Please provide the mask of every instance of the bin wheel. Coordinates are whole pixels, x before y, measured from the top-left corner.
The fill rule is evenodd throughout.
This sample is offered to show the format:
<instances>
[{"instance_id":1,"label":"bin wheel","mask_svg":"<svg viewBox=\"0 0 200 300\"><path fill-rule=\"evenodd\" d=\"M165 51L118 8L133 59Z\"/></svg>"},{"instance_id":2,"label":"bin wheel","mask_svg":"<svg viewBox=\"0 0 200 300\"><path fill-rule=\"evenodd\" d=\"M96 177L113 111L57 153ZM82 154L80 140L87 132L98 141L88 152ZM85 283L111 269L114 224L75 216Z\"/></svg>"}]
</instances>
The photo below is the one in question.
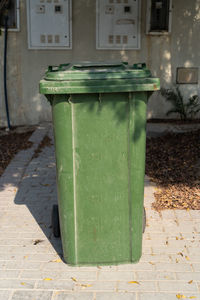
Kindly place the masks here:
<instances>
[{"instance_id":1,"label":"bin wheel","mask_svg":"<svg viewBox=\"0 0 200 300\"><path fill-rule=\"evenodd\" d=\"M143 208L143 234L145 232L146 222L146 211L144 206Z\"/></svg>"},{"instance_id":2,"label":"bin wheel","mask_svg":"<svg viewBox=\"0 0 200 300\"><path fill-rule=\"evenodd\" d=\"M52 212L52 228L54 237L58 238L59 236L60 238L60 227L59 220L58 205L54 204L56 205L53 205Z\"/></svg>"}]
</instances>

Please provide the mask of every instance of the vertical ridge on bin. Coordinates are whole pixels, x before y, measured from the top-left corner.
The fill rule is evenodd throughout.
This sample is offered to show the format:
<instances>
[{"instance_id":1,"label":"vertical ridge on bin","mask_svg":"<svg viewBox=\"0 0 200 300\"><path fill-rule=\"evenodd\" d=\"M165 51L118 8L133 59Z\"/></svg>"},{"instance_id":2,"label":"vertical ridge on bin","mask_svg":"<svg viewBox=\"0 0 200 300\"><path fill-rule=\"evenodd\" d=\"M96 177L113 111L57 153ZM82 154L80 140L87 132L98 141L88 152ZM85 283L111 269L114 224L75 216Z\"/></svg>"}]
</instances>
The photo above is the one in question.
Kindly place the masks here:
<instances>
[{"instance_id":1,"label":"vertical ridge on bin","mask_svg":"<svg viewBox=\"0 0 200 300\"><path fill-rule=\"evenodd\" d=\"M132 233L133 229L132 220L132 209L131 192L131 157L130 146L131 140L130 127L131 129L130 122L131 122L130 109L131 93L129 93L128 96L128 104L129 102L128 110L127 135L127 153L128 173L128 194L129 200L128 198L129 206L129 221L130 239L129 243L130 255L130 261L132 258Z\"/></svg>"},{"instance_id":2,"label":"vertical ridge on bin","mask_svg":"<svg viewBox=\"0 0 200 300\"><path fill-rule=\"evenodd\" d=\"M70 101L71 99L71 97L70 96L69 102L70 102L71 106L71 110L72 126L72 144L73 162L73 177L74 201L74 221L75 239L74 238L75 246L75 264L77 264L78 257L77 256L77 220L77 211L76 186L76 163L75 158L76 160L75 149L75 128L74 111L74 107L73 102Z\"/></svg>"}]
</instances>

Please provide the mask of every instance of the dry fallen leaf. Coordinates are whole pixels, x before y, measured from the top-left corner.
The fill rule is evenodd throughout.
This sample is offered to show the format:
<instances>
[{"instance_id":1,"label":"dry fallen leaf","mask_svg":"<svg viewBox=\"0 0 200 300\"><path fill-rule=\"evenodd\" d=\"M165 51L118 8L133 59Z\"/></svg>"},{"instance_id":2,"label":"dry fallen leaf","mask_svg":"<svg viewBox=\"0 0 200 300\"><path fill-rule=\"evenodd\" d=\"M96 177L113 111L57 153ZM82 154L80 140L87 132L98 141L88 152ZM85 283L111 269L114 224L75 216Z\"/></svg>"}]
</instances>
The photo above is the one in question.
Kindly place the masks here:
<instances>
[{"instance_id":1,"label":"dry fallen leaf","mask_svg":"<svg viewBox=\"0 0 200 300\"><path fill-rule=\"evenodd\" d=\"M63 261L60 259L54 259L56 260L52 260L52 262L56 262L59 263Z\"/></svg>"},{"instance_id":2,"label":"dry fallen leaf","mask_svg":"<svg viewBox=\"0 0 200 300\"><path fill-rule=\"evenodd\" d=\"M185 299L187 297L185 295L177 294L176 297L178 299Z\"/></svg>"},{"instance_id":3,"label":"dry fallen leaf","mask_svg":"<svg viewBox=\"0 0 200 300\"><path fill-rule=\"evenodd\" d=\"M42 280L47 281L51 281L53 279L51 278L45 278Z\"/></svg>"},{"instance_id":4,"label":"dry fallen leaf","mask_svg":"<svg viewBox=\"0 0 200 300\"><path fill-rule=\"evenodd\" d=\"M71 279L75 282L77 282L77 279L75 277L71 277Z\"/></svg>"},{"instance_id":5,"label":"dry fallen leaf","mask_svg":"<svg viewBox=\"0 0 200 300\"><path fill-rule=\"evenodd\" d=\"M194 280L191 280L187 283L191 284L193 281Z\"/></svg>"},{"instance_id":6,"label":"dry fallen leaf","mask_svg":"<svg viewBox=\"0 0 200 300\"><path fill-rule=\"evenodd\" d=\"M93 285L89 284L81 284L80 286L83 288L91 287Z\"/></svg>"},{"instance_id":7,"label":"dry fallen leaf","mask_svg":"<svg viewBox=\"0 0 200 300\"><path fill-rule=\"evenodd\" d=\"M36 245L44 241L45 240L37 239L34 241L33 240L33 245Z\"/></svg>"},{"instance_id":8,"label":"dry fallen leaf","mask_svg":"<svg viewBox=\"0 0 200 300\"><path fill-rule=\"evenodd\" d=\"M190 296L189 299L194 299L198 297L195 296Z\"/></svg>"},{"instance_id":9,"label":"dry fallen leaf","mask_svg":"<svg viewBox=\"0 0 200 300\"><path fill-rule=\"evenodd\" d=\"M185 256L186 260L190 261L189 260L191 259L187 256Z\"/></svg>"},{"instance_id":10,"label":"dry fallen leaf","mask_svg":"<svg viewBox=\"0 0 200 300\"><path fill-rule=\"evenodd\" d=\"M21 285L25 285L25 283L23 282L21 282Z\"/></svg>"},{"instance_id":11,"label":"dry fallen leaf","mask_svg":"<svg viewBox=\"0 0 200 300\"><path fill-rule=\"evenodd\" d=\"M155 265L155 263L151 262L149 262L150 264Z\"/></svg>"},{"instance_id":12,"label":"dry fallen leaf","mask_svg":"<svg viewBox=\"0 0 200 300\"><path fill-rule=\"evenodd\" d=\"M137 285L141 284L137 281L130 281L127 283L132 284L139 284Z\"/></svg>"}]
</instances>

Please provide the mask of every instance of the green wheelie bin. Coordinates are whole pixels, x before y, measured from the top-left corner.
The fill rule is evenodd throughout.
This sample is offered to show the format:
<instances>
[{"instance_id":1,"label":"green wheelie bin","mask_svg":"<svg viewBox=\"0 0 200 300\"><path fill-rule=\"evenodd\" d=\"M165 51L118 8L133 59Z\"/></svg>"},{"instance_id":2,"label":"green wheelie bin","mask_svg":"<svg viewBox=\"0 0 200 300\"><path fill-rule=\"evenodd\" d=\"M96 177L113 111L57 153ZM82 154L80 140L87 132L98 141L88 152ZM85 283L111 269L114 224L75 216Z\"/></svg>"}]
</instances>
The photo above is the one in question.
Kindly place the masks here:
<instances>
[{"instance_id":1,"label":"green wheelie bin","mask_svg":"<svg viewBox=\"0 0 200 300\"><path fill-rule=\"evenodd\" d=\"M142 245L144 183L145 163L146 123L146 110L149 93L159 89L160 84L158 78L153 78L144 63L131 66L124 62L104 63L86 63L63 64L57 67L50 66L44 77L40 82L40 93L44 94L51 104L55 142L57 173L58 200L59 222L54 220L54 226L60 226L64 258L67 263L73 265L106 265L138 262L141 256ZM58 235L58 227L56 231Z\"/></svg>"}]
</instances>

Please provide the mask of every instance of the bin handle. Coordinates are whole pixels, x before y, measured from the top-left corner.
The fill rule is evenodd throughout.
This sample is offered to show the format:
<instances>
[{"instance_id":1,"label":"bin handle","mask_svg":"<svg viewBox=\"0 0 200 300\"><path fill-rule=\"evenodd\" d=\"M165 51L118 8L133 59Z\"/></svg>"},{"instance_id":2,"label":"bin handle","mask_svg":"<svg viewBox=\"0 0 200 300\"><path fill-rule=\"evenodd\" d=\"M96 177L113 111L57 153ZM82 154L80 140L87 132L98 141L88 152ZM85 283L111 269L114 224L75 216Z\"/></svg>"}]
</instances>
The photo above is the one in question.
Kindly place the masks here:
<instances>
[{"instance_id":1,"label":"bin handle","mask_svg":"<svg viewBox=\"0 0 200 300\"><path fill-rule=\"evenodd\" d=\"M62 64L58 66L49 66L48 68L48 72L52 72L61 71L67 70L65 69L71 64L68 63L66 64Z\"/></svg>"},{"instance_id":2,"label":"bin handle","mask_svg":"<svg viewBox=\"0 0 200 300\"><path fill-rule=\"evenodd\" d=\"M146 63L135 63L137 64L133 64L133 68L136 69L146 69Z\"/></svg>"},{"instance_id":3,"label":"bin handle","mask_svg":"<svg viewBox=\"0 0 200 300\"><path fill-rule=\"evenodd\" d=\"M107 62L103 63L102 62L96 63L91 63L90 62L86 63L74 64L73 67L75 69L93 68L109 67L123 67L124 65L125 64L121 62L111 63L105 63Z\"/></svg>"},{"instance_id":4,"label":"bin handle","mask_svg":"<svg viewBox=\"0 0 200 300\"><path fill-rule=\"evenodd\" d=\"M59 67L57 66L48 66L48 72L54 72L59 70Z\"/></svg>"}]
</instances>

